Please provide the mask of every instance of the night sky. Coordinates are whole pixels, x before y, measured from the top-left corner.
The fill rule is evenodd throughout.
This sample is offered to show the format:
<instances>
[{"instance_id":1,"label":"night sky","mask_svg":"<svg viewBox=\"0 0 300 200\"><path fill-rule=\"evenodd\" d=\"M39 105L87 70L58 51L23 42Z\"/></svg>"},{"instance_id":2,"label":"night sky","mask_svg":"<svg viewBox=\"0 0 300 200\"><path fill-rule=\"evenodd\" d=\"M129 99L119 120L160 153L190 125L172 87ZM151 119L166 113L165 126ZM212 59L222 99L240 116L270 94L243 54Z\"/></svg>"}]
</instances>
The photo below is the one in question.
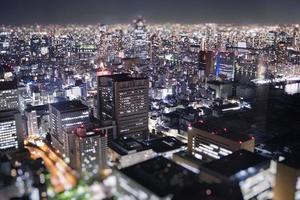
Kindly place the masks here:
<instances>
[{"instance_id":1,"label":"night sky","mask_svg":"<svg viewBox=\"0 0 300 200\"><path fill-rule=\"evenodd\" d=\"M138 15L143 15L148 21L160 23L169 22L192 23L210 22L225 23L300 23L300 0L0 0L0 24L10 24L14 25L38 23L41 24L62 24L75 23L79 24L112 23L122 23L129 22Z\"/></svg>"}]
</instances>

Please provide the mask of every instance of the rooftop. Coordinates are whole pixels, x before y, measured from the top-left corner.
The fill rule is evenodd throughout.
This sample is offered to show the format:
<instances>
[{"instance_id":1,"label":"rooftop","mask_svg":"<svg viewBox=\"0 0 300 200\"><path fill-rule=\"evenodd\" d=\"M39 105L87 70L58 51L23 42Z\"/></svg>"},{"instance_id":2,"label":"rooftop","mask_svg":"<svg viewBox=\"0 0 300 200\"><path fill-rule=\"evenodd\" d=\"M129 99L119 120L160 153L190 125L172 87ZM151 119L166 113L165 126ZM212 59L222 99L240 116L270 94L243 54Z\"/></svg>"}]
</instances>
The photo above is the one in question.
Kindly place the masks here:
<instances>
[{"instance_id":1,"label":"rooftop","mask_svg":"<svg viewBox=\"0 0 300 200\"><path fill-rule=\"evenodd\" d=\"M252 167L252 168L259 169L267 165L269 165L270 160L262 156L255 153L244 150L239 150L227 156L223 157L220 159L211 161L211 162L203 164L202 167L222 176L224 176L230 178L230 177L235 175L241 171L246 170Z\"/></svg>"},{"instance_id":2,"label":"rooftop","mask_svg":"<svg viewBox=\"0 0 300 200\"><path fill-rule=\"evenodd\" d=\"M19 112L19 111L15 109L10 109L12 110L6 110L0 111L0 120L2 120L15 119L15 114L18 114Z\"/></svg>"},{"instance_id":3,"label":"rooftop","mask_svg":"<svg viewBox=\"0 0 300 200\"><path fill-rule=\"evenodd\" d=\"M98 136L105 137L107 136L105 132L102 129L91 124L87 124L89 125L82 125L79 127L76 128L71 132L74 133L77 137L82 138L86 138Z\"/></svg>"},{"instance_id":4,"label":"rooftop","mask_svg":"<svg viewBox=\"0 0 300 200\"><path fill-rule=\"evenodd\" d=\"M228 81L223 81L213 80L209 80L211 81L207 81L207 84L217 85L232 84L232 82Z\"/></svg>"},{"instance_id":5,"label":"rooftop","mask_svg":"<svg viewBox=\"0 0 300 200\"><path fill-rule=\"evenodd\" d=\"M244 134L234 131L233 132L231 128L228 128L224 126L222 128L222 124L220 123L216 123L212 121L202 121L192 124L193 128L199 129L219 136L222 137L235 141L240 142L244 142L249 140L254 139L254 138L246 134Z\"/></svg>"},{"instance_id":6,"label":"rooftop","mask_svg":"<svg viewBox=\"0 0 300 200\"><path fill-rule=\"evenodd\" d=\"M160 156L134 165L126 168L121 169L122 174L123 173L144 187L148 189L154 193L158 196L163 197L171 194L186 186L193 184L195 179L195 174L189 171L188 170L172 161Z\"/></svg>"},{"instance_id":7,"label":"rooftop","mask_svg":"<svg viewBox=\"0 0 300 200\"><path fill-rule=\"evenodd\" d=\"M88 110L88 106L84 105L81 101L77 100L72 100L74 101L64 101L51 104L50 105L54 107L61 112L73 112L83 110Z\"/></svg>"},{"instance_id":8,"label":"rooftop","mask_svg":"<svg viewBox=\"0 0 300 200\"><path fill-rule=\"evenodd\" d=\"M49 110L49 106L46 104L42 105L38 105L38 106L27 105L27 106L25 110L25 111L30 112L34 110L37 111L48 111Z\"/></svg>"},{"instance_id":9,"label":"rooftop","mask_svg":"<svg viewBox=\"0 0 300 200\"><path fill-rule=\"evenodd\" d=\"M122 137L124 138L119 138L112 141L109 145L110 148L116 152L121 155L126 155L133 152L137 152L146 150L149 149L151 149L142 143L130 137Z\"/></svg>"},{"instance_id":10,"label":"rooftop","mask_svg":"<svg viewBox=\"0 0 300 200\"><path fill-rule=\"evenodd\" d=\"M17 89L17 79L15 79L11 81L0 81L0 91L6 90Z\"/></svg>"},{"instance_id":11,"label":"rooftop","mask_svg":"<svg viewBox=\"0 0 300 200\"><path fill-rule=\"evenodd\" d=\"M143 142L147 145L145 146L147 146L153 149L153 151L158 152L156 153L161 153L170 151L178 149L182 147L186 146L184 143L174 137L168 136L165 137L157 138Z\"/></svg>"},{"instance_id":12,"label":"rooftop","mask_svg":"<svg viewBox=\"0 0 300 200\"><path fill-rule=\"evenodd\" d=\"M104 75L99 77L105 77L113 79L113 81L118 82L128 81L137 80L141 80L146 79L148 78L136 77L132 77L128 74L124 73L120 74Z\"/></svg>"}]
</instances>

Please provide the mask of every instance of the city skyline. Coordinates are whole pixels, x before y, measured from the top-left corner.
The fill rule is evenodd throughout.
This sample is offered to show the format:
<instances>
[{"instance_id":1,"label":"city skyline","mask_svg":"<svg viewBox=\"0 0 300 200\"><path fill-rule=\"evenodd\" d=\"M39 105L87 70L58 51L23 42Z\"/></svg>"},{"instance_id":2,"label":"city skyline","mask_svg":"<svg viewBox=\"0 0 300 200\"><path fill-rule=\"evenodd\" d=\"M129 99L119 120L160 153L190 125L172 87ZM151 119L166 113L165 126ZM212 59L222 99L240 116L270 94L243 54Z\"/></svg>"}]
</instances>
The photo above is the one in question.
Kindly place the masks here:
<instances>
[{"instance_id":1,"label":"city skyline","mask_svg":"<svg viewBox=\"0 0 300 200\"><path fill-rule=\"evenodd\" d=\"M265 0L241 1L236 0L220 1L190 1L167 0L139 1L70 0L24 1L3 1L0 11L0 41L0 200L20 199L37 200L186 200L300 200L300 194L300 32L298 23L297 1L286 2Z\"/></svg>"}]
</instances>

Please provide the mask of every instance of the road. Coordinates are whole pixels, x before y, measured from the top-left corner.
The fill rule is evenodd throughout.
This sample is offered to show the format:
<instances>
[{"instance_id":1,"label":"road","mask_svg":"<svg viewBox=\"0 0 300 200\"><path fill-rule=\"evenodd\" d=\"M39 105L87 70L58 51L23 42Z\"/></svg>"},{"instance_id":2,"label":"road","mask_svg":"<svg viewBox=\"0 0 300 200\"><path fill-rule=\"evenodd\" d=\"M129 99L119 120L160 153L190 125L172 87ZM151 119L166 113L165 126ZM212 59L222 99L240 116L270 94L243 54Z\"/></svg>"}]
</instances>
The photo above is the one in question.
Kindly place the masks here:
<instances>
[{"instance_id":1,"label":"road","mask_svg":"<svg viewBox=\"0 0 300 200\"><path fill-rule=\"evenodd\" d=\"M29 150L32 159L35 159L42 158L45 163L46 168L49 170L51 177L51 184L53 185L55 192L59 193L60 192L71 189L72 188L77 185L77 176L75 172L70 168L56 152L41 139L40 138L35 136L32 136L24 140L25 148Z\"/></svg>"}]
</instances>

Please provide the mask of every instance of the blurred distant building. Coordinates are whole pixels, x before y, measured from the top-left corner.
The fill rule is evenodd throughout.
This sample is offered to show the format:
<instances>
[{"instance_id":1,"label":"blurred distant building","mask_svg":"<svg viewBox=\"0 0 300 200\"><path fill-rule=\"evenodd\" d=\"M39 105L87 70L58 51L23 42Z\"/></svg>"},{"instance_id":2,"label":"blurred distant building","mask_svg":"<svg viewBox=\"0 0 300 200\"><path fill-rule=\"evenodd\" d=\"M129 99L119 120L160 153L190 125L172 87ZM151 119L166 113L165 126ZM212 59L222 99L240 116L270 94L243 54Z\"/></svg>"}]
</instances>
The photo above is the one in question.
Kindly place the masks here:
<instances>
[{"instance_id":1,"label":"blurred distant building","mask_svg":"<svg viewBox=\"0 0 300 200\"><path fill-rule=\"evenodd\" d=\"M203 68L205 72L205 76L209 76L209 75L213 74L214 70L214 55L212 51L200 51L199 54L199 63L200 67L202 67Z\"/></svg>"},{"instance_id":2,"label":"blurred distant building","mask_svg":"<svg viewBox=\"0 0 300 200\"><path fill-rule=\"evenodd\" d=\"M225 99L232 96L233 92L233 82L229 81L219 81L213 80L211 81L207 81L206 86L208 88L212 89L215 98L225 98Z\"/></svg>"},{"instance_id":3,"label":"blurred distant building","mask_svg":"<svg viewBox=\"0 0 300 200\"><path fill-rule=\"evenodd\" d=\"M149 40L145 24L145 20L141 18L136 19L138 20L134 20L134 25L133 23L134 28L132 34L131 32L132 36L134 53L134 57L137 57L143 60L147 60L145 59L149 58L149 49L150 45L149 44Z\"/></svg>"},{"instance_id":4,"label":"blurred distant building","mask_svg":"<svg viewBox=\"0 0 300 200\"><path fill-rule=\"evenodd\" d=\"M234 54L230 52L218 52L216 56L215 67L216 76L226 80L233 80L234 78Z\"/></svg>"}]
</instances>

